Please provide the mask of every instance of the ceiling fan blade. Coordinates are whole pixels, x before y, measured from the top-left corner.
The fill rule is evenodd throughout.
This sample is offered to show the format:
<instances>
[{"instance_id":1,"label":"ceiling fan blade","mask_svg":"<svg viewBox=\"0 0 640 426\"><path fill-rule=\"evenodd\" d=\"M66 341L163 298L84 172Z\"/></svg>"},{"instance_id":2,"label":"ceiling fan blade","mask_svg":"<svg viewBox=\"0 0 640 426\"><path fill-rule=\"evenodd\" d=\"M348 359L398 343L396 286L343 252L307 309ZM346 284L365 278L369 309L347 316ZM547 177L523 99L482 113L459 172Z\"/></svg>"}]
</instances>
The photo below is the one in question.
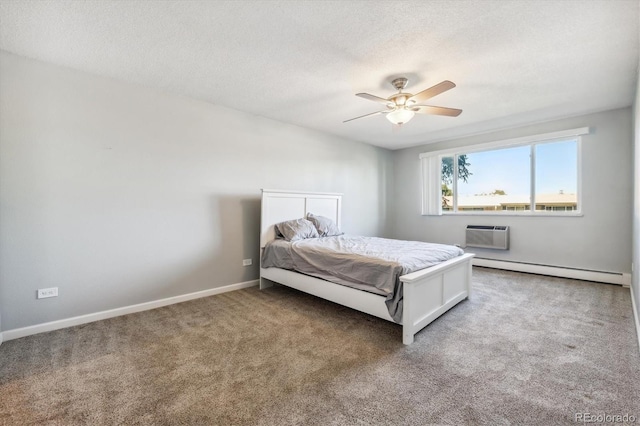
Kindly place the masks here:
<instances>
[{"instance_id":1,"label":"ceiling fan blade","mask_svg":"<svg viewBox=\"0 0 640 426\"><path fill-rule=\"evenodd\" d=\"M355 95L365 99L380 103L385 104L385 105L390 103L390 101L384 98L383 98L373 95L366 93L358 93Z\"/></svg>"},{"instance_id":2,"label":"ceiling fan blade","mask_svg":"<svg viewBox=\"0 0 640 426\"><path fill-rule=\"evenodd\" d=\"M350 119L343 121L343 123L344 123L358 119L375 115L389 112L387 111L378 111L371 113L360 116Z\"/></svg>"},{"instance_id":3,"label":"ceiling fan blade","mask_svg":"<svg viewBox=\"0 0 640 426\"><path fill-rule=\"evenodd\" d=\"M438 115L456 117L461 114L462 110L450 108L434 106L417 106L410 109L417 113Z\"/></svg>"},{"instance_id":4,"label":"ceiling fan blade","mask_svg":"<svg viewBox=\"0 0 640 426\"><path fill-rule=\"evenodd\" d=\"M446 80L438 84L422 91L412 96L409 100L416 103L420 103L442 93L457 86L451 81Z\"/></svg>"}]
</instances>

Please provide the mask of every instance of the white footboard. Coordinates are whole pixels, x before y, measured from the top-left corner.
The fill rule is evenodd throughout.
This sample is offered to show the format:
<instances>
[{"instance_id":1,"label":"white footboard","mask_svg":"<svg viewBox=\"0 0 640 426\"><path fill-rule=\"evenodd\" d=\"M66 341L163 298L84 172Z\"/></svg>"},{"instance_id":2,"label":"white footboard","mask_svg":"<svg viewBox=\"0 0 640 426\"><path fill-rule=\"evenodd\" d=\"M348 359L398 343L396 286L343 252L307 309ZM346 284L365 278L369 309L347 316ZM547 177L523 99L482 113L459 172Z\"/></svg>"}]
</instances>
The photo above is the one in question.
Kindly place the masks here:
<instances>
[{"instance_id":1,"label":"white footboard","mask_svg":"<svg viewBox=\"0 0 640 426\"><path fill-rule=\"evenodd\" d=\"M413 342L415 334L449 309L466 298L471 297L471 290L472 262L473 254L467 254L430 268L405 275L399 278L403 283L403 343L408 345Z\"/></svg>"},{"instance_id":2,"label":"white footboard","mask_svg":"<svg viewBox=\"0 0 640 426\"><path fill-rule=\"evenodd\" d=\"M401 276L400 279L403 283L403 344L412 344L416 333L461 301L471 296L472 254L466 254L430 268ZM385 304L385 297L366 292L294 272L276 268L262 268L260 289L269 287L273 281L337 303L393 322Z\"/></svg>"}]
</instances>

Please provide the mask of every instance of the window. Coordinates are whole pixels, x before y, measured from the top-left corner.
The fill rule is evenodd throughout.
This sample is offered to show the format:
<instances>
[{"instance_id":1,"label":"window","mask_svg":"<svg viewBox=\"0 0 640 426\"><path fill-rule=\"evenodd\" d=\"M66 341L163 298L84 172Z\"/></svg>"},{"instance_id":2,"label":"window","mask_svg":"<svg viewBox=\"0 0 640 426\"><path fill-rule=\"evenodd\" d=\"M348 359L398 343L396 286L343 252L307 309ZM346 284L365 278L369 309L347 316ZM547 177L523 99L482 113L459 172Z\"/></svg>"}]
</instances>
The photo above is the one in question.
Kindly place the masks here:
<instances>
[{"instance_id":1,"label":"window","mask_svg":"<svg viewBox=\"0 0 640 426\"><path fill-rule=\"evenodd\" d=\"M541 214L575 214L580 211L579 174L580 135L588 133L588 128L580 129L518 140L499 142L464 148L458 151L421 154L423 169L423 214ZM434 199L434 185L439 188L438 201Z\"/></svg>"},{"instance_id":2,"label":"window","mask_svg":"<svg viewBox=\"0 0 640 426\"><path fill-rule=\"evenodd\" d=\"M534 206L536 211L578 211L578 166L577 162L578 154L578 140L573 140L535 145L535 163L536 167L535 184L535 201Z\"/></svg>"}]
</instances>

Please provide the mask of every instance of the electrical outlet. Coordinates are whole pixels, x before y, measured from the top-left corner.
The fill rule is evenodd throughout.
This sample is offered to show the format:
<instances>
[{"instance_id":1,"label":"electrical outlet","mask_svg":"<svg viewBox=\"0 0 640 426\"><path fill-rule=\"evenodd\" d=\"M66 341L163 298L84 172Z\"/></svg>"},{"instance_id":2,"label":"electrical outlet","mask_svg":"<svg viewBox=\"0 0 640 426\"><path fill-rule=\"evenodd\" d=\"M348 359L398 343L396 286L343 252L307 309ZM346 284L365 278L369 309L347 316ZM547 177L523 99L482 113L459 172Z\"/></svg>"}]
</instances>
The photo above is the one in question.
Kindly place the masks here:
<instances>
[{"instance_id":1,"label":"electrical outlet","mask_svg":"<svg viewBox=\"0 0 640 426\"><path fill-rule=\"evenodd\" d=\"M58 288L56 287L51 287L53 288L38 289L37 292L37 299L41 299L45 298L56 297L58 296Z\"/></svg>"},{"instance_id":2,"label":"electrical outlet","mask_svg":"<svg viewBox=\"0 0 640 426\"><path fill-rule=\"evenodd\" d=\"M252 259L244 259L242 263L244 267L245 266L249 266L252 265Z\"/></svg>"}]
</instances>

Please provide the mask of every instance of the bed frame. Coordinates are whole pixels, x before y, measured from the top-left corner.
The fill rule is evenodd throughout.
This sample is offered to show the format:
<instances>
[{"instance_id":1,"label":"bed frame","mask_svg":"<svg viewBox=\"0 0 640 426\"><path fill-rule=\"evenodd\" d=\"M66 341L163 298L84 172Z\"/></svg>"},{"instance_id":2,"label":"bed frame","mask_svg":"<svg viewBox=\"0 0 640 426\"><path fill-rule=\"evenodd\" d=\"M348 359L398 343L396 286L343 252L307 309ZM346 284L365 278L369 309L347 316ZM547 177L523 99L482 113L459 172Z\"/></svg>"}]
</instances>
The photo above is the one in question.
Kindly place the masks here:
<instances>
[{"instance_id":1,"label":"bed frame","mask_svg":"<svg viewBox=\"0 0 640 426\"><path fill-rule=\"evenodd\" d=\"M472 254L465 254L432 267L401 276L400 279L403 284L403 297L402 338L405 345L412 344L416 333L461 301L471 296ZM262 205L260 250L275 237L274 224L288 220L306 217L308 212L331 218L341 227L341 210L342 194L332 193L301 192L270 190L262 190ZM275 282L393 322L385 304L385 297L280 268L260 268L260 290L269 287Z\"/></svg>"}]
</instances>

